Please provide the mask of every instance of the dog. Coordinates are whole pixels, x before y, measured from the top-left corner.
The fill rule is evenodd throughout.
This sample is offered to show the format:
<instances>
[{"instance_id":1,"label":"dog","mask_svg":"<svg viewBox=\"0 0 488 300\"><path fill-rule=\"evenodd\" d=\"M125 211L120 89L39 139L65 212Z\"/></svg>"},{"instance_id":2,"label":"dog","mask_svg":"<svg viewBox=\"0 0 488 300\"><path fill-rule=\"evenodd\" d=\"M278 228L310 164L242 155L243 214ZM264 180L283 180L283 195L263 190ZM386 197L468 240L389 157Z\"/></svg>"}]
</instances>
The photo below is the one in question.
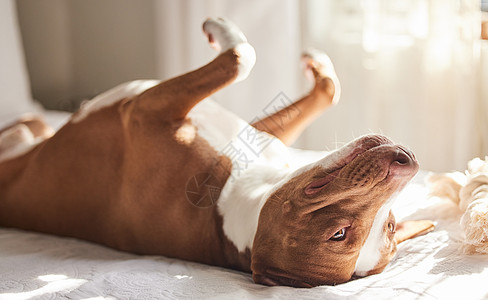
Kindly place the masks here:
<instances>
[{"instance_id":1,"label":"dog","mask_svg":"<svg viewBox=\"0 0 488 300\"><path fill-rule=\"evenodd\" d=\"M302 287L343 283L356 276L365 276L381 272L395 255L398 243L433 229L430 221L414 221L397 224L390 210L394 197L418 171L418 162L412 152L381 135L363 136L313 162L300 160L300 151L288 147L321 112L338 101L340 86L331 61L325 54L314 52L305 55L306 68L316 82L312 90L301 99L252 124L247 123L207 98L229 84L245 79L255 63L255 51L239 28L229 21L221 18L207 20L202 27L210 43L219 53L215 59L203 67L167 81L136 81L123 84L85 103L56 134L39 117L20 120L0 132L0 226L11 227L82 239L138 254L161 255L249 272L257 284Z\"/></svg>"}]
</instances>

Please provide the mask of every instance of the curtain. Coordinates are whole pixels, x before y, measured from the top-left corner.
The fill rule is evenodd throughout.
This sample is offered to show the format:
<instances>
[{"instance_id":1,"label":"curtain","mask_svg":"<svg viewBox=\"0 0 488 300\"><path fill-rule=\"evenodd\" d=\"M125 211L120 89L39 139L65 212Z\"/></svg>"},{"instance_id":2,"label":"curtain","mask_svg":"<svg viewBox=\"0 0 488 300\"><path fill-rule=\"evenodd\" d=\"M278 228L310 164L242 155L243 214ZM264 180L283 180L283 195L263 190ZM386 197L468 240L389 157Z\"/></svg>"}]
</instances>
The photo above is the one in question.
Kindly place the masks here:
<instances>
[{"instance_id":1,"label":"curtain","mask_svg":"<svg viewBox=\"0 0 488 300\"><path fill-rule=\"evenodd\" d=\"M306 1L303 26L304 42L328 51L335 65L343 89L341 102L307 131L306 138L308 148L322 148L324 142L332 149L336 143L346 142L355 136L370 132L382 133L412 149L418 158L422 169L437 171L464 170L468 160L476 156L488 155L487 142L488 138L486 78L486 44L481 48L480 31L480 2L476 0L368 0L358 1ZM480 67L484 59L484 70Z\"/></svg>"},{"instance_id":2,"label":"curtain","mask_svg":"<svg viewBox=\"0 0 488 300\"><path fill-rule=\"evenodd\" d=\"M168 78L201 66L217 55L207 45L200 26L208 16L226 16L237 24L256 48L257 63L249 78L216 94L213 98L248 121L264 115L263 108L281 93L294 100L311 86L303 80L299 64L301 50L311 46L325 51L331 56L342 84L342 98L338 105L325 112L302 136L294 146L320 150L333 149L360 135L372 132L384 134L412 149L419 160L422 169L437 171L464 170L467 161L474 157L488 155L487 92L487 64L486 45L480 45L480 4L478 0L312 0L307 1L279 0L226 1L222 0L157 0L155 8L156 20L158 71L161 78Z\"/></svg>"}]
</instances>

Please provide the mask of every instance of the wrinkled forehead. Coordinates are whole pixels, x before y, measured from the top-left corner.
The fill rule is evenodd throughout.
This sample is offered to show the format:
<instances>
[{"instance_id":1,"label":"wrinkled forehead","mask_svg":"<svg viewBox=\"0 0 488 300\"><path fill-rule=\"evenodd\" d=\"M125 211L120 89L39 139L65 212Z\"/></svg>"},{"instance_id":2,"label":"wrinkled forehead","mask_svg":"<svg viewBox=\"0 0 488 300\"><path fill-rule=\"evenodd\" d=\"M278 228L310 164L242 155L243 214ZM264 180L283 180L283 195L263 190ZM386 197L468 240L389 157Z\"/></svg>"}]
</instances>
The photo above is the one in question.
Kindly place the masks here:
<instances>
[{"instance_id":1,"label":"wrinkled forehead","mask_svg":"<svg viewBox=\"0 0 488 300\"><path fill-rule=\"evenodd\" d=\"M393 142L384 136L378 135L365 135L354 140L332 151L313 151L297 149L290 149L292 158L293 158L291 167L296 170L288 176L286 180L300 175L305 172L315 168L328 169L340 166L343 161L347 161L361 152L367 149L386 144L393 144Z\"/></svg>"}]
</instances>

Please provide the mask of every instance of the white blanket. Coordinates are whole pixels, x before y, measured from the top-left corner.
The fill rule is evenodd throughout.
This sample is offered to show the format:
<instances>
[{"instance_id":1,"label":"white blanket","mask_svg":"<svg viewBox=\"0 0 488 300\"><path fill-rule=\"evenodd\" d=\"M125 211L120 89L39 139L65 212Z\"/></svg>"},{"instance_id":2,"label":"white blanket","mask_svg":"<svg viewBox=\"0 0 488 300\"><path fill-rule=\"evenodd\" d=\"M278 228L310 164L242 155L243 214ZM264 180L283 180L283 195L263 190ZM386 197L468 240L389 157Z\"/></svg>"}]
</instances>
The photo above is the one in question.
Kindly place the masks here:
<instances>
[{"instance_id":1,"label":"white blanket","mask_svg":"<svg viewBox=\"0 0 488 300\"><path fill-rule=\"evenodd\" d=\"M429 299L488 299L488 256L465 256L460 249L462 234L459 224L460 212L456 206L448 201L429 197L423 181L426 173L422 171L399 196L394 208L397 219L430 219L437 222L437 229L430 234L410 240L399 246L398 254L383 273L334 286L324 286L308 289L301 289L286 287L270 287L254 284L250 274L158 256L139 256L121 252L82 241L4 228L0 228L0 299L204 299L252 299L261 298L294 299L300 298L313 299L325 298L330 299ZM56 115L57 123L60 116Z\"/></svg>"}]
</instances>

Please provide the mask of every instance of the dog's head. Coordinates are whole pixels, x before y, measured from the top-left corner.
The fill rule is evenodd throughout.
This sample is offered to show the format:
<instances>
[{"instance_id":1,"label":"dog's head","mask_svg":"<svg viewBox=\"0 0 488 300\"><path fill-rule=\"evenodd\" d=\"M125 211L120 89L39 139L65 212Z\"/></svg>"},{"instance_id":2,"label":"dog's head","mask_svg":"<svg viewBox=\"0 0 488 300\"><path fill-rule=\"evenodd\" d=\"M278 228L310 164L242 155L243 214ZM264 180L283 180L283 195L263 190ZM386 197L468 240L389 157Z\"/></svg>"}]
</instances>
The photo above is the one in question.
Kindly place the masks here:
<instances>
[{"instance_id":1,"label":"dog's head","mask_svg":"<svg viewBox=\"0 0 488 300\"><path fill-rule=\"evenodd\" d=\"M405 148L394 144L387 138L377 135L369 135L357 139L319 161L296 171L271 193L261 211L256 235L253 243L251 268L255 282L270 285L286 285L300 287L309 287L318 285L344 283L354 276L365 276L381 272L396 253L396 244L395 233L398 229L390 210L392 199L418 171L418 164L413 154ZM407 228L410 233L400 233L401 239L414 235L419 229L414 226L398 226Z\"/></svg>"}]
</instances>

